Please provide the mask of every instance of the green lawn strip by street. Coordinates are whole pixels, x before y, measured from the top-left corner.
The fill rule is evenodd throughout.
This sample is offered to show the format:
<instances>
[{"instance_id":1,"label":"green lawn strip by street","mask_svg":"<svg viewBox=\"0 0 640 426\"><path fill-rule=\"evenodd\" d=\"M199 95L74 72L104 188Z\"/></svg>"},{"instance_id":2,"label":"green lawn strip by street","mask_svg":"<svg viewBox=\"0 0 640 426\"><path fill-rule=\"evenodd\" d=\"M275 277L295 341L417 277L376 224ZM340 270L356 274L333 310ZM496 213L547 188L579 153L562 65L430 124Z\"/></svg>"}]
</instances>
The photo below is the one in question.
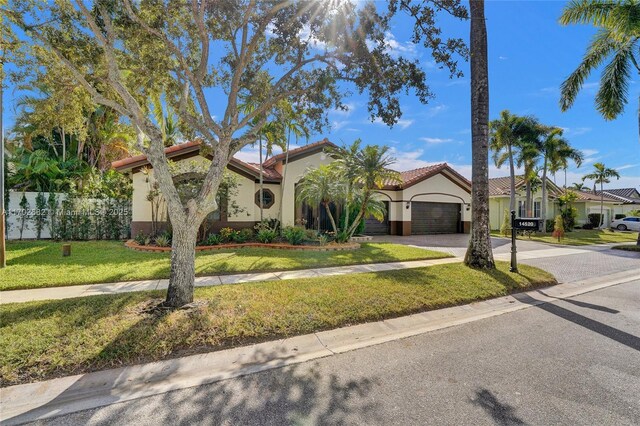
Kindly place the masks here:
<instances>
[{"instance_id":1,"label":"green lawn strip by street","mask_svg":"<svg viewBox=\"0 0 640 426\"><path fill-rule=\"evenodd\" d=\"M630 245L623 245L613 246L612 249L619 250L635 252L640 252L640 245L634 244L633 245L629 244Z\"/></svg>"},{"instance_id":2,"label":"green lawn strip by street","mask_svg":"<svg viewBox=\"0 0 640 426\"><path fill-rule=\"evenodd\" d=\"M572 245L577 246L598 244L634 242L637 240L638 236L637 232L625 232L606 230L588 230L576 229L571 232L566 232L564 237L559 241L549 233L540 233L532 234L530 238L527 236L518 236L518 240L528 240L559 245ZM505 237L498 231L492 231L492 236L501 237Z\"/></svg>"},{"instance_id":3,"label":"green lawn strip by street","mask_svg":"<svg viewBox=\"0 0 640 426\"><path fill-rule=\"evenodd\" d=\"M168 313L150 313L143 308L162 300L163 293L158 291L96 296L72 299L4 305L0 306L0 381L3 386L175 357L372 321L500 296L557 282L551 274L531 266L521 265L519 274L509 274L507 262L498 262L495 272L471 269L459 263L422 268L316 278L198 288L195 292L195 300L203 304L188 310L179 310Z\"/></svg>"},{"instance_id":4,"label":"green lawn strip by street","mask_svg":"<svg viewBox=\"0 0 640 426\"><path fill-rule=\"evenodd\" d=\"M10 242L7 246L7 267L0 271L0 290L24 289L165 278L169 277L170 270L169 253L152 253L135 251L124 247L123 242L109 241L71 242L72 252L71 257L61 257L61 243L42 241ZM198 253L196 259L196 274L200 276L255 272L264 272L362 264L431 259L451 257L449 254L396 244L384 243L364 243L360 249L351 251L299 251L256 248L245 248L230 250L209 251Z\"/></svg>"}]
</instances>

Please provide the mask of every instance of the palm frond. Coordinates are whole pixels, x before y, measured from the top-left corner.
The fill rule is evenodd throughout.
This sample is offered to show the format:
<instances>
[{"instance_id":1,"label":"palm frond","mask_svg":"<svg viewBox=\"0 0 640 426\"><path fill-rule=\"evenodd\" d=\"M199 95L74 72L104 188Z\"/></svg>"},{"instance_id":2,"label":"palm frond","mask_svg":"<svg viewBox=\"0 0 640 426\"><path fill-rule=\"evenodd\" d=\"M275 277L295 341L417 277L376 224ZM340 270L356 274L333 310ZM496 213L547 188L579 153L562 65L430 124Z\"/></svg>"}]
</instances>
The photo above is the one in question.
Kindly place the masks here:
<instances>
[{"instance_id":1,"label":"palm frond","mask_svg":"<svg viewBox=\"0 0 640 426\"><path fill-rule=\"evenodd\" d=\"M634 42L628 41L618 48L611 62L605 68L602 75L600 86L595 99L597 109L603 116L606 120L611 120L618 116L623 110L628 100L628 92L629 82L631 75L631 67L630 58L633 54Z\"/></svg>"}]
</instances>

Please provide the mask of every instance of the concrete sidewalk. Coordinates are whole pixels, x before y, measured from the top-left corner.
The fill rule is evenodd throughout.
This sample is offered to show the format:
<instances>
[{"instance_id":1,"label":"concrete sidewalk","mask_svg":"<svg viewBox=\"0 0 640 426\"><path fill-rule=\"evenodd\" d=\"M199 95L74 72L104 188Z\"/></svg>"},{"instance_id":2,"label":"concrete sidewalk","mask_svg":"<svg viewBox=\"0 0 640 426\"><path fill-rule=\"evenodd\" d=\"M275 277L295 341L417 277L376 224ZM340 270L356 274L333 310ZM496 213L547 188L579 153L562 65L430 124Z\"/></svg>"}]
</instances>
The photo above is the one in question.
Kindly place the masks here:
<instances>
[{"instance_id":1,"label":"concrete sidewalk","mask_svg":"<svg viewBox=\"0 0 640 426\"><path fill-rule=\"evenodd\" d=\"M55 379L43 382L15 386L2 389L2 406L0 421L7 424L16 424L56 416L214 382L311 360L421 334L431 331L463 324L563 299L610 286L640 279L640 269L603 277L557 285L552 287L475 303L371 323L363 324L244 347L140 365Z\"/></svg>"},{"instance_id":2,"label":"concrete sidewalk","mask_svg":"<svg viewBox=\"0 0 640 426\"><path fill-rule=\"evenodd\" d=\"M272 281L305 278L317 278L330 276L426 267L443 264L463 262L463 257L453 257L451 258L384 263L365 264L345 266L310 269L260 273L251 273L228 275L197 277L195 281L195 287L204 287L229 284L238 284L250 282ZM0 304L19 303L31 301L52 300L140 291L161 290L168 288L168 279L148 280L120 282L21 290L0 291ZM584 248L552 248L540 250L518 252L518 260L549 258L584 253ZM495 260L510 261L510 253L501 253L494 256Z\"/></svg>"}]
</instances>

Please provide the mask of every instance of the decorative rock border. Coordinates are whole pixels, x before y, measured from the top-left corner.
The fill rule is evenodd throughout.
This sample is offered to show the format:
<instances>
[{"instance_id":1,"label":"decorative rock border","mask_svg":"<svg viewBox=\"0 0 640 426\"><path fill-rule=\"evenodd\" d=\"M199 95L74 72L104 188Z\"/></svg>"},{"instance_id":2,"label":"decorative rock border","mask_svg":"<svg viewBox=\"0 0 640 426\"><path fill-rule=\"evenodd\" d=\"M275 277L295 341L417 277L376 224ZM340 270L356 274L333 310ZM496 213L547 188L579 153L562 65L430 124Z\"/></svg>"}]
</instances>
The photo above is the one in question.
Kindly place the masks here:
<instances>
[{"instance_id":1,"label":"decorative rock border","mask_svg":"<svg viewBox=\"0 0 640 426\"><path fill-rule=\"evenodd\" d=\"M358 242L363 242L372 241L373 239L373 237L371 236L361 235L359 236L355 236L351 237L349 241L357 243Z\"/></svg>"},{"instance_id":2,"label":"decorative rock border","mask_svg":"<svg viewBox=\"0 0 640 426\"><path fill-rule=\"evenodd\" d=\"M360 243L351 242L344 244L330 244L323 246L316 246L294 245L279 243L265 244L267 243L245 243L223 244L211 246L196 246L195 250L199 251L216 250L246 248L250 247L259 248L269 248L283 250L314 251L336 251L355 250L360 248ZM170 252L172 247L145 246L137 244L134 240L129 240L125 242L125 247L133 250L147 252Z\"/></svg>"}]
</instances>

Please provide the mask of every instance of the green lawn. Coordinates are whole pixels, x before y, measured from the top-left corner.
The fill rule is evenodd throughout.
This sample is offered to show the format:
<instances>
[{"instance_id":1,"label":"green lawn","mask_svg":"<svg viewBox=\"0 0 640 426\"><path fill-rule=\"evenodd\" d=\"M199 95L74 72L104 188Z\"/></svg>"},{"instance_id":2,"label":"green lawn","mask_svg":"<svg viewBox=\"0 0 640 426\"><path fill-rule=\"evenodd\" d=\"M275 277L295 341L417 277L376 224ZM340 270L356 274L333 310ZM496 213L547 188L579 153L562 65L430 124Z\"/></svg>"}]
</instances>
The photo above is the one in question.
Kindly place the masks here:
<instances>
[{"instance_id":1,"label":"green lawn","mask_svg":"<svg viewBox=\"0 0 640 426\"><path fill-rule=\"evenodd\" d=\"M518 240L529 240L555 244L580 246L585 245L612 243L636 242L638 236L638 232L625 232L606 230L588 230L576 229L571 232L567 232L560 243L549 233L537 233L530 238L527 236L518 236ZM492 231L492 236L504 237L499 231Z\"/></svg>"},{"instance_id":2,"label":"green lawn","mask_svg":"<svg viewBox=\"0 0 640 426\"><path fill-rule=\"evenodd\" d=\"M157 253L139 252L125 248L122 242L104 241L72 242L72 256L61 257L61 243L38 241L10 242L7 246L7 267L0 271L0 290L61 286L148 279L168 278L170 270L169 253ZM408 246L385 243L365 243L360 249L352 251L297 251L255 248L248 248L201 252L196 255L196 274L200 276L249 272L288 270L369 263L401 261L450 257L447 253L431 251Z\"/></svg>"},{"instance_id":3,"label":"green lawn","mask_svg":"<svg viewBox=\"0 0 640 426\"><path fill-rule=\"evenodd\" d=\"M533 287L554 284L555 278L545 271L521 264L519 274L509 274L507 262L498 262L497 270L491 272L471 269L460 263L422 268L340 276L201 288L195 289L196 300L204 303L190 310L179 310L168 313L145 312L144 308L162 299L163 292L141 292L61 300L0 305L0 382L2 386L174 357L190 353L202 352L397 316L499 296Z\"/></svg>"}]
</instances>

